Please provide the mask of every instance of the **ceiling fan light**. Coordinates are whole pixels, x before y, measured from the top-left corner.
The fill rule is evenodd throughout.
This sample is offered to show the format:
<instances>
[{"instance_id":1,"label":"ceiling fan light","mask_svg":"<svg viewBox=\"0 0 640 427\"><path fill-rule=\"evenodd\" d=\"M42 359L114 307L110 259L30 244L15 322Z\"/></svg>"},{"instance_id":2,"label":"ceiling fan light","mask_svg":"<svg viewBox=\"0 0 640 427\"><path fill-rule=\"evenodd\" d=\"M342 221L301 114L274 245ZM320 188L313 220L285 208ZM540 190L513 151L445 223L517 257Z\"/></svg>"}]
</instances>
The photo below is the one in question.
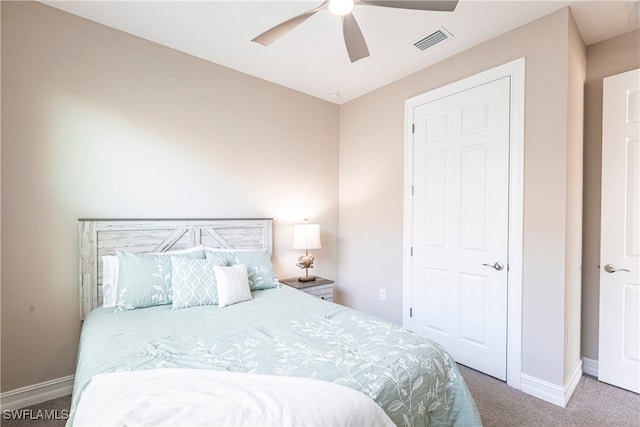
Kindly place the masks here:
<instances>
[{"instance_id":1,"label":"ceiling fan light","mask_svg":"<svg viewBox=\"0 0 640 427\"><path fill-rule=\"evenodd\" d=\"M331 12L336 15L341 16L346 15L352 11L354 6L354 0L330 0L328 7Z\"/></svg>"}]
</instances>

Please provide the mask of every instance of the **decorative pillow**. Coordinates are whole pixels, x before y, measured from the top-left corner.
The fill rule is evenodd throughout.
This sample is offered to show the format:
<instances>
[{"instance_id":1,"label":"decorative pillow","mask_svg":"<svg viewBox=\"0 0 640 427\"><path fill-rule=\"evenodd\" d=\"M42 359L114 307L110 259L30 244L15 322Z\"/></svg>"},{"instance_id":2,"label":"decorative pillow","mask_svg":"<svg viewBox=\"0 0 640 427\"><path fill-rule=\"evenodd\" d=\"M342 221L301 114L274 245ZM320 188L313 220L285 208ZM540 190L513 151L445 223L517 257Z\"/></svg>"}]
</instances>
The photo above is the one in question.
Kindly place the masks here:
<instances>
[{"instance_id":1,"label":"decorative pillow","mask_svg":"<svg viewBox=\"0 0 640 427\"><path fill-rule=\"evenodd\" d=\"M233 260L232 264L245 264L247 267L249 284L252 291L279 287L279 282L275 275L271 259L266 249L251 251L237 251L233 253Z\"/></svg>"},{"instance_id":2,"label":"decorative pillow","mask_svg":"<svg viewBox=\"0 0 640 427\"><path fill-rule=\"evenodd\" d=\"M116 305L117 295L117 290L119 271L119 261L117 255L102 255L103 265L102 287L103 297L103 307L113 307ZM183 249L167 251L162 253L152 253L154 254L177 255L197 252L198 253L204 254L204 247L200 245L194 247Z\"/></svg>"},{"instance_id":3,"label":"decorative pillow","mask_svg":"<svg viewBox=\"0 0 640 427\"><path fill-rule=\"evenodd\" d=\"M247 266L242 264L227 267L219 266L214 266L218 289L219 308L220 308L240 302L252 299L248 281Z\"/></svg>"},{"instance_id":4,"label":"decorative pillow","mask_svg":"<svg viewBox=\"0 0 640 427\"><path fill-rule=\"evenodd\" d=\"M197 251L174 255L170 254L145 254L117 251L119 267L116 307L115 312L158 305L164 305L172 302L171 287L171 256L195 259L204 259L204 251Z\"/></svg>"},{"instance_id":5,"label":"decorative pillow","mask_svg":"<svg viewBox=\"0 0 640 427\"><path fill-rule=\"evenodd\" d=\"M211 305L218 304L218 293L214 266L224 266L224 260L200 259L192 259L176 257L171 257L172 274L171 281L172 294L173 300L172 305L172 309L179 309L204 305Z\"/></svg>"},{"instance_id":6,"label":"decorative pillow","mask_svg":"<svg viewBox=\"0 0 640 427\"><path fill-rule=\"evenodd\" d=\"M102 283L103 303L103 307L114 307L116 304L116 300L119 266L118 257L114 255L102 256Z\"/></svg>"}]
</instances>

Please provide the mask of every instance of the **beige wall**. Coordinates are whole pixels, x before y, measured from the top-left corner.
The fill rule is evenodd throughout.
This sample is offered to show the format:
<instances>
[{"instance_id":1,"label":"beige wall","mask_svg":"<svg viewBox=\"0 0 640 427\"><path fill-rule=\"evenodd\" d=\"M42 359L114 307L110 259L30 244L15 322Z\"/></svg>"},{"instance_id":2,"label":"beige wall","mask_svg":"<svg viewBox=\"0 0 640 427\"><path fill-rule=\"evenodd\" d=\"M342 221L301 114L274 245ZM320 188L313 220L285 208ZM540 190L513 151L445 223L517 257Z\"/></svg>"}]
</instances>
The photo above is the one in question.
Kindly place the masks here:
<instances>
[{"instance_id":1,"label":"beige wall","mask_svg":"<svg viewBox=\"0 0 640 427\"><path fill-rule=\"evenodd\" d=\"M587 50L587 71L585 87L584 154L583 248L582 263L583 272L582 315L582 357L598 360L599 296L600 232L600 223L602 127L602 104L603 96L602 81L604 77L621 73L640 67L640 31L635 31L589 46Z\"/></svg>"},{"instance_id":2,"label":"beige wall","mask_svg":"<svg viewBox=\"0 0 640 427\"><path fill-rule=\"evenodd\" d=\"M355 308L364 309L394 322L401 322L402 269L403 157L404 101L408 98L521 57L526 57L526 71L524 207L523 364L523 373L562 386L564 382L564 335L566 248L575 246L575 242L567 243L567 239L576 239L566 230L568 186L575 184L568 179L568 148L569 35L572 24L568 8L553 14L487 42L341 106L340 116L340 191L339 200L340 272L338 284L342 300ZM378 288L387 288L387 301L378 300Z\"/></svg>"},{"instance_id":3,"label":"beige wall","mask_svg":"<svg viewBox=\"0 0 640 427\"><path fill-rule=\"evenodd\" d=\"M275 268L282 277L297 274L296 251L290 250L291 224L307 216L321 224L323 248L317 252L317 274L337 278L338 106L204 61L33 2L2 2L2 257L2 386L2 392L73 374L79 333L77 277L77 217L274 217Z\"/></svg>"},{"instance_id":4,"label":"beige wall","mask_svg":"<svg viewBox=\"0 0 640 427\"><path fill-rule=\"evenodd\" d=\"M586 71L586 48L573 17L570 16L568 39L569 54L568 59L568 82L567 145L567 194L566 198L567 212L565 223L566 231L566 245L565 254L566 258L565 281L565 308L564 331L565 335L564 380L565 385L574 371L581 363L580 342L581 295L582 217L583 171L583 128L584 106L584 86Z\"/></svg>"}]
</instances>

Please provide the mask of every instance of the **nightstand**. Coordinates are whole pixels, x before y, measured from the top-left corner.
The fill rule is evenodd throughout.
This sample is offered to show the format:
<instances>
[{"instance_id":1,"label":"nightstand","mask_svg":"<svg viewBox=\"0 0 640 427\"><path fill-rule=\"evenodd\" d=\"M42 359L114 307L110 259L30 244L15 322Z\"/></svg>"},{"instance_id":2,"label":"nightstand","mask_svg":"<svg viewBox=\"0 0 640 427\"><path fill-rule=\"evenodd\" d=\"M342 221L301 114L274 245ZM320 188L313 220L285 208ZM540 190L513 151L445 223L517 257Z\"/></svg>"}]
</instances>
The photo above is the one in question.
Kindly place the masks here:
<instances>
[{"instance_id":1,"label":"nightstand","mask_svg":"<svg viewBox=\"0 0 640 427\"><path fill-rule=\"evenodd\" d=\"M333 301L333 287L334 281L316 276L316 281L305 282L301 282L296 278L292 278L280 280L281 283L322 299L329 301Z\"/></svg>"}]
</instances>

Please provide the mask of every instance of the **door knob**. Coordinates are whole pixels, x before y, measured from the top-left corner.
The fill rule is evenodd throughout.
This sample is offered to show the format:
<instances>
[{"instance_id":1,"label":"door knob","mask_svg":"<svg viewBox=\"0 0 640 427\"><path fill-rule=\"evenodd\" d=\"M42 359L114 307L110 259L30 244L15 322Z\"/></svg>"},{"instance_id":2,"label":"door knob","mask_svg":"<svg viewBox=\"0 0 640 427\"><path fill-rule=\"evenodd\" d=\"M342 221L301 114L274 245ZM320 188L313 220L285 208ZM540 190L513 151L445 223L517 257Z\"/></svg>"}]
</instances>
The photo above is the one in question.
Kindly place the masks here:
<instances>
[{"instance_id":1,"label":"door knob","mask_svg":"<svg viewBox=\"0 0 640 427\"><path fill-rule=\"evenodd\" d=\"M494 264L488 264L484 263L481 265L493 268L498 271L500 271L504 269L504 265L503 264L499 262L495 262Z\"/></svg>"},{"instance_id":2,"label":"door knob","mask_svg":"<svg viewBox=\"0 0 640 427\"><path fill-rule=\"evenodd\" d=\"M604 270L608 273L614 273L618 271L630 272L629 271L628 269L617 269L614 265L610 264L606 264L604 267Z\"/></svg>"}]
</instances>

